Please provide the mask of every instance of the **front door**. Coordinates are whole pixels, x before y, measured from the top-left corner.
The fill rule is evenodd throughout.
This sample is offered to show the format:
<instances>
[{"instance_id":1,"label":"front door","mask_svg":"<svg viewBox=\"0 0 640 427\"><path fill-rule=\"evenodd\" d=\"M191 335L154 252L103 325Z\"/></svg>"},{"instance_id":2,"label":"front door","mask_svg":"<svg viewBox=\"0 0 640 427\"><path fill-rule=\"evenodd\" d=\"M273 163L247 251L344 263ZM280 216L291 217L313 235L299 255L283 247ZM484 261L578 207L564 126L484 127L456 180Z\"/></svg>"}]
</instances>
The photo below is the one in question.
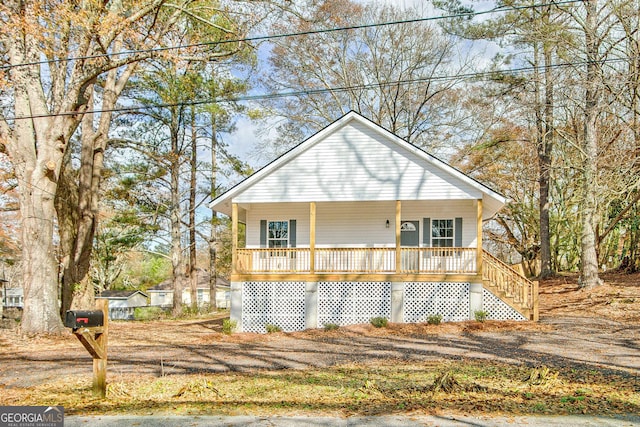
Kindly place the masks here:
<instances>
[{"instance_id":1,"label":"front door","mask_svg":"<svg viewBox=\"0 0 640 427\"><path fill-rule=\"evenodd\" d=\"M419 246L419 221L401 221L401 247L415 247Z\"/></svg>"},{"instance_id":2,"label":"front door","mask_svg":"<svg viewBox=\"0 0 640 427\"><path fill-rule=\"evenodd\" d=\"M419 221L401 221L401 247L419 247ZM405 251L407 250L401 252L401 267L403 271L419 272L419 251Z\"/></svg>"}]
</instances>

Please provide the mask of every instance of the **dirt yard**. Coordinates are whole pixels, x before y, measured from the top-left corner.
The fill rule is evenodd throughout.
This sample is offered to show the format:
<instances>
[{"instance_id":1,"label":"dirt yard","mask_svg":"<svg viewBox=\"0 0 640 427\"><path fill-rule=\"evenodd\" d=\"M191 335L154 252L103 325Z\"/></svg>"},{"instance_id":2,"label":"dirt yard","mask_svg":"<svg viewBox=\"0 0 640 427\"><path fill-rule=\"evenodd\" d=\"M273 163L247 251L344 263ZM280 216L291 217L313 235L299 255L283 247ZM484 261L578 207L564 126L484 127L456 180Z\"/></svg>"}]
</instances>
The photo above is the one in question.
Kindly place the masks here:
<instances>
[{"instance_id":1,"label":"dirt yard","mask_svg":"<svg viewBox=\"0 0 640 427\"><path fill-rule=\"evenodd\" d=\"M378 329L368 325L356 325L329 332L322 330L261 335L245 333L226 335L221 332L222 316L188 320L143 322L111 322L109 334L109 374L124 376L130 374L156 376L179 374L313 368L348 363L370 363L380 360L489 360L528 366L544 365L561 367L586 366L638 374L640 368L640 275L610 275L604 275L605 285L592 291L579 290L574 276L565 276L542 282L540 286L541 319L539 323L523 322L474 322L448 323L436 326L424 324L392 324L388 328ZM64 377L92 374L91 357L71 333L63 338L20 338L15 331L1 330L0 335L0 390L38 385Z\"/></svg>"}]
</instances>

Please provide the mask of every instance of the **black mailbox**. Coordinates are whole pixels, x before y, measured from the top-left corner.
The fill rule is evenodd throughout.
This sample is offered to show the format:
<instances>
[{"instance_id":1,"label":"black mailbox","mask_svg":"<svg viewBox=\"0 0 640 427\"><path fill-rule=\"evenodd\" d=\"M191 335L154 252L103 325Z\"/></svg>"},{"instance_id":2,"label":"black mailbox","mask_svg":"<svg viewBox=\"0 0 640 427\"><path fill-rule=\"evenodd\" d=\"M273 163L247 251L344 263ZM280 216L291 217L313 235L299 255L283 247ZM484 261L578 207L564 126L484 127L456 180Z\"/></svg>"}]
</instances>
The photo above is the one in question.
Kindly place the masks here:
<instances>
[{"instance_id":1,"label":"black mailbox","mask_svg":"<svg viewBox=\"0 0 640 427\"><path fill-rule=\"evenodd\" d=\"M103 311L99 310L87 311L76 311L70 310L66 312L65 326L71 328L76 329L84 327L96 327L104 325L104 318Z\"/></svg>"}]
</instances>

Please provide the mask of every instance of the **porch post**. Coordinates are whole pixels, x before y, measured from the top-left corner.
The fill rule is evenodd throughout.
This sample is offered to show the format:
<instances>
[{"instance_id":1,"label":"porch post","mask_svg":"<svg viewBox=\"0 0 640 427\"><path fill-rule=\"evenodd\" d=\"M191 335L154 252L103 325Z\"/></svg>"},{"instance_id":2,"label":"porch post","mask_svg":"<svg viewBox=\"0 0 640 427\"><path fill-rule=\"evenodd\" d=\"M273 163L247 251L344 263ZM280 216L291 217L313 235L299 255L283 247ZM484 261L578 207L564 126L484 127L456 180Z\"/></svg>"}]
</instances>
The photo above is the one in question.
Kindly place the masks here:
<instances>
[{"instance_id":1,"label":"porch post","mask_svg":"<svg viewBox=\"0 0 640 427\"><path fill-rule=\"evenodd\" d=\"M395 271L396 269L396 274L400 274L402 265L401 260L401 201L396 199L395 232L395 241L396 245L395 250L396 266Z\"/></svg>"},{"instance_id":2,"label":"porch post","mask_svg":"<svg viewBox=\"0 0 640 427\"><path fill-rule=\"evenodd\" d=\"M313 274L315 273L315 252L316 230L316 202L310 202L310 259L309 263L310 273Z\"/></svg>"},{"instance_id":3,"label":"porch post","mask_svg":"<svg viewBox=\"0 0 640 427\"><path fill-rule=\"evenodd\" d=\"M477 203L477 252L476 256L477 274L482 275L483 273L483 255L482 234L483 206L483 200L478 198Z\"/></svg>"},{"instance_id":4,"label":"porch post","mask_svg":"<svg viewBox=\"0 0 640 427\"><path fill-rule=\"evenodd\" d=\"M237 203L233 203L232 206L232 257L232 274L236 273L238 241L238 207Z\"/></svg>"}]
</instances>

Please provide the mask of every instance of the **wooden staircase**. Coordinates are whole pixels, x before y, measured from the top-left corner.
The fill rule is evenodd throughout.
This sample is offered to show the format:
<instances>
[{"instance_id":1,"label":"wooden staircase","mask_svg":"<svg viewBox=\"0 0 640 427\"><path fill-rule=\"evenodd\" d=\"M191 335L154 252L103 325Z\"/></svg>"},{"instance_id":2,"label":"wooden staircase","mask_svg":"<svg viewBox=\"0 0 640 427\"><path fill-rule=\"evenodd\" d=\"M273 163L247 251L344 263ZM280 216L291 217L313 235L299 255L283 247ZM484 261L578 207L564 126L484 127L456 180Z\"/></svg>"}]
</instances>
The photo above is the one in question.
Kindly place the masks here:
<instances>
[{"instance_id":1,"label":"wooden staircase","mask_svg":"<svg viewBox=\"0 0 640 427\"><path fill-rule=\"evenodd\" d=\"M538 321L539 317L538 300L538 282L533 282L529 280L520 273L510 266L506 264L484 250L483 252L482 275L484 287L502 300L529 320Z\"/></svg>"}]
</instances>

